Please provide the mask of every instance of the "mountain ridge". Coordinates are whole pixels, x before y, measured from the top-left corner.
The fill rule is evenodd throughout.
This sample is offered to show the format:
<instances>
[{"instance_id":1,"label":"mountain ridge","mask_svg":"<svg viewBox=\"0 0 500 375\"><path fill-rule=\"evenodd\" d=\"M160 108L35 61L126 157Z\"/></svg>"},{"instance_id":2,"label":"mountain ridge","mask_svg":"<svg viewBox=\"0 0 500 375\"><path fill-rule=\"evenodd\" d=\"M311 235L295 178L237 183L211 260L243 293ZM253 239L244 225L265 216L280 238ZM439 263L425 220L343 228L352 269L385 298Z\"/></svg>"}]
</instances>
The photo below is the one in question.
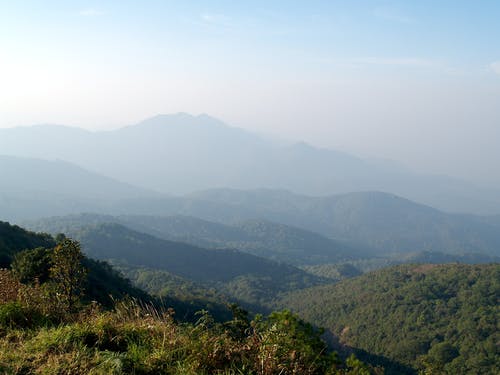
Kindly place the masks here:
<instances>
[{"instance_id":1,"label":"mountain ridge","mask_svg":"<svg viewBox=\"0 0 500 375\"><path fill-rule=\"evenodd\" d=\"M312 197L297 195L287 192L264 189L249 191L224 189L200 192L193 196L123 200L104 206L100 206L94 212L100 214L121 215L166 216L178 215L191 216L208 221L226 225L230 225L249 220L265 220L314 232L331 239L349 243L362 248L371 249L380 254L407 253L422 251L430 251L456 254L465 253L482 253L499 256L500 242L500 232L494 218L470 215L450 214L388 193L358 193L342 194L326 197Z\"/></svg>"},{"instance_id":2,"label":"mountain ridge","mask_svg":"<svg viewBox=\"0 0 500 375\"><path fill-rule=\"evenodd\" d=\"M114 130L82 133L75 128L12 128L0 130L0 148L5 154L53 159L58 158L74 163L92 171L135 185L158 191L180 194L224 186L241 189L251 189L263 187L285 189L308 195L327 195L359 191L369 191L376 190L389 192L448 211L498 214L500 210L500 191L476 187L470 183L448 177L418 174L387 163L379 163L334 150L319 148L299 142L295 144L280 144L242 129L228 126L221 121L207 115L192 116L183 113L174 115L159 115L136 124Z\"/></svg>"}]
</instances>

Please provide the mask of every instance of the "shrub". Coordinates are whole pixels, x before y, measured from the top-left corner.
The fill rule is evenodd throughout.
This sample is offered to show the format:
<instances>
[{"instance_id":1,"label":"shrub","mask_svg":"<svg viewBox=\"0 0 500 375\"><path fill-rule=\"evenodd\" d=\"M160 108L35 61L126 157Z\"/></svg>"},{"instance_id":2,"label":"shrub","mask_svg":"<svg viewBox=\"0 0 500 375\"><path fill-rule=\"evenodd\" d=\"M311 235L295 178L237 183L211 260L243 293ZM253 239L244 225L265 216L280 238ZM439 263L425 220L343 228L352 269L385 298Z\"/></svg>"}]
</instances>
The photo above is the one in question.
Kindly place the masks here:
<instances>
[{"instance_id":1,"label":"shrub","mask_svg":"<svg viewBox=\"0 0 500 375\"><path fill-rule=\"evenodd\" d=\"M23 327L27 325L28 317L27 319L26 313L22 305L18 302L9 302L0 305L0 326L5 327L13 328L14 327Z\"/></svg>"},{"instance_id":2,"label":"shrub","mask_svg":"<svg viewBox=\"0 0 500 375\"><path fill-rule=\"evenodd\" d=\"M0 269L0 303L4 303L9 302L16 301L18 297L18 292L22 285L12 274L9 270L5 269Z\"/></svg>"}]
</instances>

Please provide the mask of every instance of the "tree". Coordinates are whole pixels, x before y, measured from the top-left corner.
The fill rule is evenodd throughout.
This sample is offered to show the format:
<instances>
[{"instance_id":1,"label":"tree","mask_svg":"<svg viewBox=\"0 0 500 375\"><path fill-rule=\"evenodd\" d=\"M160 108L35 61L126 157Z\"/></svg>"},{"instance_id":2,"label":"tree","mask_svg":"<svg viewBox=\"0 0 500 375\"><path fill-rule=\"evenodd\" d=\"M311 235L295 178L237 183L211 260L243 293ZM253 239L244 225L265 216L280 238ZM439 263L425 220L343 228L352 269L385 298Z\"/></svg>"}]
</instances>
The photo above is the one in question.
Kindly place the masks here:
<instances>
[{"instance_id":1,"label":"tree","mask_svg":"<svg viewBox=\"0 0 500 375\"><path fill-rule=\"evenodd\" d=\"M87 272L82 263L84 257L81 251L80 244L76 241L65 238L55 248L52 255L52 265L50 269L50 277L54 283L56 295L60 303L71 312L74 310L76 304L83 294L83 286Z\"/></svg>"},{"instance_id":2,"label":"tree","mask_svg":"<svg viewBox=\"0 0 500 375\"><path fill-rule=\"evenodd\" d=\"M49 278L51 258L52 249L48 249L40 247L32 250L25 250L16 254L11 265L12 273L23 283L32 284L36 282L42 283L46 282Z\"/></svg>"}]
</instances>

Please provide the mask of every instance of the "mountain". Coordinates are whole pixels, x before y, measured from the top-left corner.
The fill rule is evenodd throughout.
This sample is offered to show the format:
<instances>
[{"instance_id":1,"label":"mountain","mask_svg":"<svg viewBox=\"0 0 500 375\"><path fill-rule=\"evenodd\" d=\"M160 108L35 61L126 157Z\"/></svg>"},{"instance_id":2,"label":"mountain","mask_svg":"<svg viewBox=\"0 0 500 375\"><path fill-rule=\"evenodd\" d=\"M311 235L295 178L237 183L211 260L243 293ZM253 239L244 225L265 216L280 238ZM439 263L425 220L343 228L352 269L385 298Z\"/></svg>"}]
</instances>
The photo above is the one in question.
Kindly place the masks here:
<instances>
[{"instance_id":1,"label":"mountain","mask_svg":"<svg viewBox=\"0 0 500 375\"><path fill-rule=\"evenodd\" d=\"M104 207L99 207L96 212L108 212L120 217L124 224L153 235L166 238L177 233L176 240L191 241L205 247L216 247L221 238L226 245L237 245L255 251L261 251L260 247L276 249L274 256L280 259L280 249L291 249L288 236L302 236L302 244L295 238L294 242L301 248L307 243L326 244L324 237L334 240L339 255L349 248L352 255L385 256L395 253L412 253L426 251L455 254L482 253L500 257L500 232L494 218L459 214L451 214L390 194L378 192L366 192L343 194L324 197L311 197L292 193L287 191L263 189L251 190L216 189L191 194L183 197L120 200ZM144 216L168 216L177 215L197 217L203 220L177 218L173 219L144 218L124 219L129 214ZM248 233L251 221L258 223L266 222L258 232ZM283 224L274 227L268 222ZM241 225L248 221L246 231ZM296 228L308 231L307 235ZM235 241L236 237L244 239Z\"/></svg>"},{"instance_id":2,"label":"mountain","mask_svg":"<svg viewBox=\"0 0 500 375\"><path fill-rule=\"evenodd\" d=\"M344 194L325 197L308 197L288 192L262 189L249 191L220 189L200 192L190 196L203 203L191 203L189 207L183 209L182 213L199 216L209 220L234 221L256 218L268 220L306 229L333 238L363 244L368 248L377 249L379 254L398 252L432 251L448 253L487 253L500 256L500 233L497 226L473 215L450 214L391 194L376 192L364 192ZM220 207L218 211L210 212L205 209L211 203Z\"/></svg>"},{"instance_id":3,"label":"mountain","mask_svg":"<svg viewBox=\"0 0 500 375\"><path fill-rule=\"evenodd\" d=\"M314 275L324 278L335 280L339 280L354 277L364 273L400 264L414 264L418 263L433 264L461 263L472 264L500 263L500 257L477 253L452 254L430 251L422 251L413 253L397 253L382 257L362 258L349 261L330 264L326 263L314 265L307 265L301 266L301 268Z\"/></svg>"},{"instance_id":4,"label":"mountain","mask_svg":"<svg viewBox=\"0 0 500 375\"><path fill-rule=\"evenodd\" d=\"M86 286L86 293L85 297L90 300L96 300L105 305L110 305L112 302L112 298L120 298L128 295L146 301L152 299L145 292L133 287L128 280L124 278L109 266L110 265L87 257L83 259L83 264L88 271ZM56 241L50 236L46 234L36 233L28 231L18 226L12 225L6 222L0 222L0 256L3 262L1 268L9 268L15 256L24 251L40 248L50 249L56 247Z\"/></svg>"},{"instance_id":5,"label":"mountain","mask_svg":"<svg viewBox=\"0 0 500 375\"><path fill-rule=\"evenodd\" d=\"M337 345L353 348L362 357L373 363L384 363L388 374L416 373L418 369L424 373L455 374L492 374L500 372L500 359L498 352L500 305L500 264L484 265L430 265L426 264L398 266L367 274L332 285L321 286L293 292L280 301L278 306L290 308L307 320L330 329L336 337Z\"/></svg>"},{"instance_id":6,"label":"mountain","mask_svg":"<svg viewBox=\"0 0 500 375\"><path fill-rule=\"evenodd\" d=\"M123 215L118 216L87 214L47 218L23 223L28 227L35 230L56 234L60 232L74 232L76 228L103 223L117 223L140 232L149 234L162 239L187 243L201 247L219 249L236 249L262 257L297 265L327 263L357 259L371 252L363 247L331 239L310 231L299 228L263 220L248 220L231 225L208 221L193 217L180 215L166 216Z\"/></svg>"},{"instance_id":7,"label":"mountain","mask_svg":"<svg viewBox=\"0 0 500 375\"><path fill-rule=\"evenodd\" d=\"M117 181L107 177L88 171L70 163L61 161L51 161L38 159L7 156L0 156L0 210L2 219L13 219L39 217L49 215L67 214L106 207L119 200L161 196L160 194Z\"/></svg>"},{"instance_id":8,"label":"mountain","mask_svg":"<svg viewBox=\"0 0 500 375\"><path fill-rule=\"evenodd\" d=\"M150 235L138 232L118 224L109 223L85 226L68 231L67 234L80 241L86 254L94 258L121 262L133 267L142 267L150 271L166 271L171 274L218 290L222 293L249 305L254 306L270 302L279 294L287 291L320 284L326 281L290 265L273 261L235 250L210 250L183 243L159 239Z\"/></svg>"},{"instance_id":9,"label":"mountain","mask_svg":"<svg viewBox=\"0 0 500 375\"><path fill-rule=\"evenodd\" d=\"M310 231L287 225L275 223L264 220L248 220L234 225L249 237L249 240L242 242L237 241L232 243L235 248L249 251L256 255L267 256L271 255L274 258L298 264L318 264L328 262L336 262L355 259L365 256L373 251L362 246L340 241L326 237ZM273 252L270 254L270 248Z\"/></svg>"},{"instance_id":10,"label":"mountain","mask_svg":"<svg viewBox=\"0 0 500 375\"><path fill-rule=\"evenodd\" d=\"M194 321L198 319L196 313L201 310L208 310L219 321L230 318L230 313L225 302L225 297L206 290L200 286L173 276L166 277L162 275L161 281L170 281L170 285L166 283L162 286L163 292L152 296L143 289L132 285L130 280L124 277L123 268L111 266L108 262L85 256L81 263L87 270L84 299L85 302L96 301L108 308L112 306L119 300L130 297L141 303L153 303L157 306L167 306L175 309L177 318L183 321ZM9 268L16 254L36 249L53 249L56 245L54 238L47 234L31 232L20 227L6 222L0 222L0 256L2 268ZM142 272L127 266L131 270L130 274L146 280L150 283L154 283L153 274ZM169 285L179 289L175 291L168 290ZM132 280L141 286L146 286L141 284L139 280ZM152 287L148 292L155 291ZM162 299L156 299L158 295Z\"/></svg>"},{"instance_id":11,"label":"mountain","mask_svg":"<svg viewBox=\"0 0 500 375\"><path fill-rule=\"evenodd\" d=\"M19 226L9 224L9 223L0 221L0 268L5 268L9 266L12 261L15 254L27 249L32 249L40 247L44 247L46 248L55 246L55 240L49 235L27 231Z\"/></svg>"},{"instance_id":12,"label":"mountain","mask_svg":"<svg viewBox=\"0 0 500 375\"><path fill-rule=\"evenodd\" d=\"M447 177L417 174L393 164L366 160L341 152L313 147L304 143L290 144L278 143L237 128L231 127L218 120L206 115L194 116L180 113L173 115L159 115L135 125L111 131L91 132L69 127L50 125L5 129L0 129L0 149L4 154L47 159L60 159L77 164L87 169L131 184L166 193L184 194L193 191L224 187L243 189L268 188L289 190L308 195L327 195L358 191L385 191L449 211L499 214L500 210L500 190L477 188L474 184Z\"/></svg>"}]
</instances>

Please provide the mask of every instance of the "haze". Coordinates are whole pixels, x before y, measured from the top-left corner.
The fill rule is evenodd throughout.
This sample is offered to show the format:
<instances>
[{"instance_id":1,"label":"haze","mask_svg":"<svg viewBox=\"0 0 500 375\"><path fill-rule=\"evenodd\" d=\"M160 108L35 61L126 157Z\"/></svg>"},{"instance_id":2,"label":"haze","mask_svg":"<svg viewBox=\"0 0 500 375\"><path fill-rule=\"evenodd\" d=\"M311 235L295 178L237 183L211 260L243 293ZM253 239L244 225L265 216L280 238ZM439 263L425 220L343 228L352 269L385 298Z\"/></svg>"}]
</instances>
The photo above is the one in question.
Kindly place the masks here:
<instances>
[{"instance_id":1,"label":"haze","mask_svg":"<svg viewBox=\"0 0 500 375\"><path fill-rule=\"evenodd\" d=\"M366 157L393 159L421 172L456 176L486 187L500 187L499 163L500 115L500 4L495 1L417 1L375 1L241 2L111 1L45 1L41 2L3 2L0 6L0 127L55 123L97 130L111 129L131 124L160 113L207 113L231 125L292 140L300 140Z\"/></svg>"},{"instance_id":2,"label":"haze","mask_svg":"<svg viewBox=\"0 0 500 375\"><path fill-rule=\"evenodd\" d=\"M140 374L388 374L500 374L499 344L500 239L500 0L457 1L403 0L232 0L146 0L0 1L0 368L2 373Z\"/></svg>"}]
</instances>

